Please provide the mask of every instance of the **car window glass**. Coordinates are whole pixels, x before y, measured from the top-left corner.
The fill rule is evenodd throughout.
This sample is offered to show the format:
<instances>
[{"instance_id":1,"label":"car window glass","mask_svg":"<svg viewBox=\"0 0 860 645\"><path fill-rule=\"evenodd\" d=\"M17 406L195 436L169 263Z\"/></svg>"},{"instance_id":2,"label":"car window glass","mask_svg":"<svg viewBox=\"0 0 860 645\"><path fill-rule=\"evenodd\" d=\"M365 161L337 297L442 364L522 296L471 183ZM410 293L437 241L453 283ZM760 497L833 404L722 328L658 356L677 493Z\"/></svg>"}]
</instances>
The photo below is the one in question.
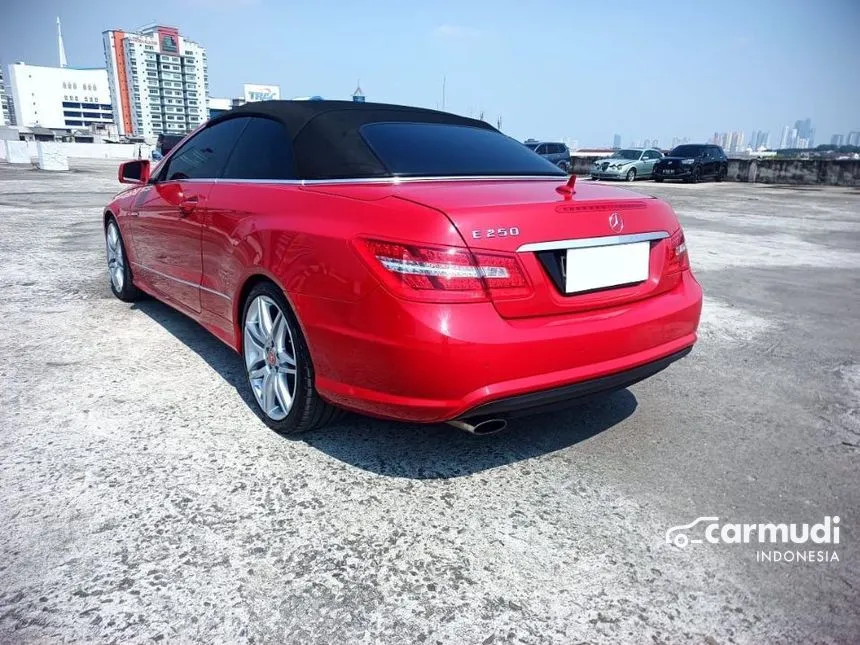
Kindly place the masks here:
<instances>
[{"instance_id":1,"label":"car window glass","mask_svg":"<svg viewBox=\"0 0 860 645\"><path fill-rule=\"evenodd\" d=\"M358 131L390 175L411 176L500 176L522 175L566 176L565 172L547 159L534 154L515 140L491 128L434 123L396 122L379 122L362 125Z\"/></svg>"},{"instance_id":2,"label":"car window glass","mask_svg":"<svg viewBox=\"0 0 860 645\"><path fill-rule=\"evenodd\" d=\"M536 150L537 154L546 154L547 152L547 146L546 144L542 144L538 146Z\"/></svg>"},{"instance_id":3,"label":"car window glass","mask_svg":"<svg viewBox=\"0 0 860 645\"><path fill-rule=\"evenodd\" d=\"M234 148L221 176L226 179L296 179L296 174L292 143L284 127L274 120L265 118L251 118Z\"/></svg>"},{"instance_id":4,"label":"car window glass","mask_svg":"<svg viewBox=\"0 0 860 645\"><path fill-rule=\"evenodd\" d=\"M670 156L677 157L695 158L701 156L702 152L702 146L686 144L687 145L681 145L675 148L670 152Z\"/></svg>"},{"instance_id":5,"label":"car window glass","mask_svg":"<svg viewBox=\"0 0 860 645\"><path fill-rule=\"evenodd\" d=\"M214 179L220 175L238 137L249 119L243 118L236 118L220 122L201 131L188 141L169 159L165 168L160 175L159 181L167 181L189 179Z\"/></svg>"}]
</instances>

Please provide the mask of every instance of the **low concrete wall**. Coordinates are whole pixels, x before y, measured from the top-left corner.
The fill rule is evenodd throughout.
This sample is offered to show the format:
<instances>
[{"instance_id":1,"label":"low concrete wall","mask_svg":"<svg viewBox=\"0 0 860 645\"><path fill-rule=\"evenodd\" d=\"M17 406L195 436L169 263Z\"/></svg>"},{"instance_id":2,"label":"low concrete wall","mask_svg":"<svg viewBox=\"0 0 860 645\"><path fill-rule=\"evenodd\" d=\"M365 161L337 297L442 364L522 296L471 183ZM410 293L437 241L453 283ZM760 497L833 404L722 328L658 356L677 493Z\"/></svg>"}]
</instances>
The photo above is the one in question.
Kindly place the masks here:
<instances>
[{"instance_id":1,"label":"low concrete wall","mask_svg":"<svg viewBox=\"0 0 860 645\"><path fill-rule=\"evenodd\" d=\"M597 158L593 157L583 157L571 156L571 170L572 174L581 175L590 175L590 168L592 164Z\"/></svg>"},{"instance_id":2,"label":"low concrete wall","mask_svg":"<svg viewBox=\"0 0 860 645\"><path fill-rule=\"evenodd\" d=\"M788 159L729 159L727 181L781 184L809 184L851 186L860 186L860 160L810 160ZM579 175L589 175L593 157L571 157L571 168L573 173Z\"/></svg>"},{"instance_id":3,"label":"low concrete wall","mask_svg":"<svg viewBox=\"0 0 860 645\"><path fill-rule=\"evenodd\" d=\"M38 167L42 170L51 171L68 171L69 167L68 158L60 148L61 144L49 142L38 142L37 149L38 149L37 162Z\"/></svg>"},{"instance_id":4,"label":"low concrete wall","mask_svg":"<svg viewBox=\"0 0 860 645\"><path fill-rule=\"evenodd\" d=\"M71 158L107 159L126 160L138 158L138 149L140 149L141 158L150 159L152 147L145 144L117 144L95 143L73 143L61 142L55 144L62 153ZM30 141L26 143L31 158L38 158L38 142Z\"/></svg>"},{"instance_id":5,"label":"low concrete wall","mask_svg":"<svg viewBox=\"0 0 860 645\"><path fill-rule=\"evenodd\" d=\"M860 160L809 160L787 159L746 159L742 160L730 159L728 167L728 180L732 181L776 184L816 184L846 186L860 186Z\"/></svg>"},{"instance_id":6,"label":"low concrete wall","mask_svg":"<svg viewBox=\"0 0 860 645\"><path fill-rule=\"evenodd\" d=\"M31 164L31 156L26 142L18 141L10 141L8 140L3 142L5 149L5 159L8 163L19 164Z\"/></svg>"}]
</instances>

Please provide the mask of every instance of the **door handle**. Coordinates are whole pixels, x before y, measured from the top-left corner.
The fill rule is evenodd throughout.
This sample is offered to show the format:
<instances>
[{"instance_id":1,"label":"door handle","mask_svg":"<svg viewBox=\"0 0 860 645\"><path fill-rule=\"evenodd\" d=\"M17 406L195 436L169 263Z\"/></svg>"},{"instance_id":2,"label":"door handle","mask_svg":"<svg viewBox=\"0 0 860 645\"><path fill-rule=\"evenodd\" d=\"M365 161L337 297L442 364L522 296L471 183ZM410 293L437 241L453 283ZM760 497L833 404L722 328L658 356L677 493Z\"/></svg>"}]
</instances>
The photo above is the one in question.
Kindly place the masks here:
<instances>
[{"instance_id":1,"label":"door handle","mask_svg":"<svg viewBox=\"0 0 860 645\"><path fill-rule=\"evenodd\" d=\"M180 214L183 216L188 215L196 209L198 202L198 196L190 196L180 202L179 207Z\"/></svg>"}]
</instances>

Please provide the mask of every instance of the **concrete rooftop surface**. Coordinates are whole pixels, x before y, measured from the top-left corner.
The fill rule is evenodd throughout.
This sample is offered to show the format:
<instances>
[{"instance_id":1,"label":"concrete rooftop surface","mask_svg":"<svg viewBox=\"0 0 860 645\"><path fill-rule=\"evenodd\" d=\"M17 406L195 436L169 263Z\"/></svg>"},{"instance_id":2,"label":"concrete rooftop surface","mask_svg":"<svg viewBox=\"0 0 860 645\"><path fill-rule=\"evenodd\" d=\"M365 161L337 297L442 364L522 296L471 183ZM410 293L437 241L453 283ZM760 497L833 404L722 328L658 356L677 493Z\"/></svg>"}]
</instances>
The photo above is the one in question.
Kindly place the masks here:
<instances>
[{"instance_id":1,"label":"concrete rooftop surface","mask_svg":"<svg viewBox=\"0 0 860 645\"><path fill-rule=\"evenodd\" d=\"M568 411L516 420L504 434L476 439L447 426L401 424L351 416L332 428L289 440L270 431L251 411L240 358L190 320L152 299L129 306L113 298L108 287L101 223L102 208L118 190L116 163L72 160L69 174L0 167L0 642L403 643L860 643L860 190L744 184L635 184L634 189L664 198L675 207L686 230L693 268L706 293L700 341L691 355L650 380ZM841 517L838 563L757 562L758 544L692 544L683 549L665 543L666 529L709 515L726 522L820 523L825 515Z\"/></svg>"}]
</instances>

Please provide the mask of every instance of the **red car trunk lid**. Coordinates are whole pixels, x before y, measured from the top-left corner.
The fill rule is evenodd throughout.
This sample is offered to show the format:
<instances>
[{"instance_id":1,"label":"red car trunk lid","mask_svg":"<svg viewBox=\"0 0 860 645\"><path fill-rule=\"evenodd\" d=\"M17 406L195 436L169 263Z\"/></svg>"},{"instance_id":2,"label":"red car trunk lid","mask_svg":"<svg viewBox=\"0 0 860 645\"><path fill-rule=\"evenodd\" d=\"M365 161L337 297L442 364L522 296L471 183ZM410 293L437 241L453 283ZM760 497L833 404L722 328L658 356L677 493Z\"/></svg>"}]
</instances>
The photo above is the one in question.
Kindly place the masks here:
<instances>
[{"instance_id":1,"label":"red car trunk lid","mask_svg":"<svg viewBox=\"0 0 860 645\"><path fill-rule=\"evenodd\" d=\"M567 199L555 189L564 184L556 179L503 179L496 181L405 181L398 184L325 186L322 190L361 199L374 199L392 195L437 209L447 216L470 249L508 252L517 256L533 288L530 295L513 299L492 299L497 310L504 318L524 318L574 312L615 306L647 297L667 288L663 272L669 235L678 229L677 219L669 206L658 200L625 189L579 182L571 198ZM563 278L551 269L554 262L578 241L600 238L619 238L619 243L640 234L656 234L650 245L650 258L647 279L634 284L573 294L566 293ZM555 243L553 251L536 251L529 248L542 243Z\"/></svg>"}]
</instances>

